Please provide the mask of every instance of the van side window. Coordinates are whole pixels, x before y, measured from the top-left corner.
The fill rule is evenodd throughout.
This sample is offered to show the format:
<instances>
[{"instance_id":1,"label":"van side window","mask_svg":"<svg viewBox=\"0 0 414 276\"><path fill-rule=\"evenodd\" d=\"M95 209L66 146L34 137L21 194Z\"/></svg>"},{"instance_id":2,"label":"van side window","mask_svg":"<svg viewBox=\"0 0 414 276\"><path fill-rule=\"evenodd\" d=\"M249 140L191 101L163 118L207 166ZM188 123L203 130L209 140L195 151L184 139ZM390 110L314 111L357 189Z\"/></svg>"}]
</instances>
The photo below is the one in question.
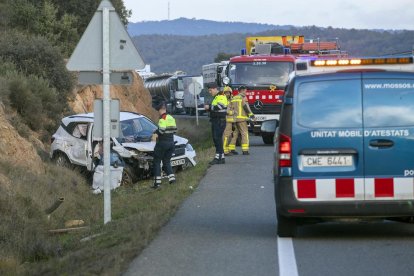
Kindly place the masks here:
<instances>
[{"instance_id":1,"label":"van side window","mask_svg":"<svg viewBox=\"0 0 414 276\"><path fill-rule=\"evenodd\" d=\"M368 79L363 81L364 95L364 127L391 127L414 126L414 80L400 79Z\"/></svg>"},{"instance_id":2,"label":"van side window","mask_svg":"<svg viewBox=\"0 0 414 276\"><path fill-rule=\"evenodd\" d=\"M320 81L306 82L299 85L296 92L297 97L296 116L298 124L311 128L330 128L345 127L350 128L355 127L362 128L362 109L361 80L336 80L334 81Z\"/></svg>"}]
</instances>

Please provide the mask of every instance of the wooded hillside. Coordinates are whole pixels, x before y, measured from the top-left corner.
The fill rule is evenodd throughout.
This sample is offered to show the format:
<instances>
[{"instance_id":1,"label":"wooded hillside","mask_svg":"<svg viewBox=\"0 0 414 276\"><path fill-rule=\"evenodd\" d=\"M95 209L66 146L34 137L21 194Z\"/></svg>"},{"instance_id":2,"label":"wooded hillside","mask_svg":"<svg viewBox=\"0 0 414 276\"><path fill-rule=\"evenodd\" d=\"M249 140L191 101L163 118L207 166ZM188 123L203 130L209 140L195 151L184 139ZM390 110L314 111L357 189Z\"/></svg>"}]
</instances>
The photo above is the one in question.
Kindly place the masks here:
<instances>
[{"instance_id":1,"label":"wooded hillside","mask_svg":"<svg viewBox=\"0 0 414 276\"><path fill-rule=\"evenodd\" d=\"M361 56L362 55L381 55L412 52L414 44L414 31L385 31L330 28L321 28L314 26L309 27L293 27L289 29L276 29L269 31L254 34L250 33L242 34L238 33L223 35L188 36L166 35L143 35L134 37L133 40L147 64L151 64L151 70L157 73L170 72L178 70L184 71L190 74L200 74L202 64L212 63L217 55L221 52L235 54L239 54L241 49L245 47L245 37L249 36L296 35L303 35L307 38L334 39L338 38L340 42L342 50L347 51L351 55Z\"/></svg>"}]
</instances>

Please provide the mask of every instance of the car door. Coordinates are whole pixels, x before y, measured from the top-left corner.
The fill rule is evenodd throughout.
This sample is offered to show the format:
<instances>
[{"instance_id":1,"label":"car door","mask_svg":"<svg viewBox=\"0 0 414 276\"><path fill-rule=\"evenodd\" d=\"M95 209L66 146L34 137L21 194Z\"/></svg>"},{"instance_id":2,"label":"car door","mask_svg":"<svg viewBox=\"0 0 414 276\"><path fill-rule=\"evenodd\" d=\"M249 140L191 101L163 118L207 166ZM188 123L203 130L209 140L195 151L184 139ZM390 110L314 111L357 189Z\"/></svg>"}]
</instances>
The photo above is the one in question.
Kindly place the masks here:
<instances>
[{"instance_id":1,"label":"car door","mask_svg":"<svg viewBox=\"0 0 414 276\"><path fill-rule=\"evenodd\" d=\"M363 74L363 118L364 128L365 176L366 200L391 200L414 199L413 173L414 169L414 73L367 72Z\"/></svg>"},{"instance_id":2,"label":"car door","mask_svg":"<svg viewBox=\"0 0 414 276\"><path fill-rule=\"evenodd\" d=\"M295 86L292 131L292 166L294 191L296 198L300 201L329 201L364 200L363 159L362 97L360 73L348 73L346 74L335 74L328 76L298 78Z\"/></svg>"},{"instance_id":3,"label":"car door","mask_svg":"<svg viewBox=\"0 0 414 276\"><path fill-rule=\"evenodd\" d=\"M93 137L93 125L94 124L90 123L88 129L87 141L86 146L86 164L87 170L91 171L93 168L93 160L94 156L93 155L94 147L96 146L97 142L96 140L94 144Z\"/></svg>"},{"instance_id":4,"label":"car door","mask_svg":"<svg viewBox=\"0 0 414 276\"><path fill-rule=\"evenodd\" d=\"M88 130L88 122L79 122L74 124L75 125L71 134L70 140L68 141L69 151L70 158L74 164L85 166L87 161L87 156L88 144L87 140Z\"/></svg>"}]
</instances>

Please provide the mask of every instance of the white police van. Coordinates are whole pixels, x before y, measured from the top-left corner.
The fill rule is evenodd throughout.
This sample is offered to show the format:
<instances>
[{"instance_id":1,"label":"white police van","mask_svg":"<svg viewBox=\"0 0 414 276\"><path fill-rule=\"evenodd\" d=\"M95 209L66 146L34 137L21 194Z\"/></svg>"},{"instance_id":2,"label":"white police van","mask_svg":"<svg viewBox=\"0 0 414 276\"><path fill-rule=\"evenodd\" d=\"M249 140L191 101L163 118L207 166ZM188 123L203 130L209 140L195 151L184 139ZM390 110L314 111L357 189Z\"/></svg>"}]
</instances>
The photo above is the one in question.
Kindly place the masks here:
<instances>
[{"instance_id":1,"label":"white police van","mask_svg":"<svg viewBox=\"0 0 414 276\"><path fill-rule=\"evenodd\" d=\"M359 69L346 70L327 73L296 75L290 81L286 90L279 125L275 135L275 153L274 174L276 209L278 223L277 230L280 237L294 236L298 225L308 222L320 222L353 218L366 219L389 219L401 221L411 221L414 216L414 70L410 72L367 69ZM400 59L412 67L413 57ZM383 58L379 61L386 65L388 61ZM393 58L392 62L400 62L399 58Z\"/></svg>"}]
</instances>

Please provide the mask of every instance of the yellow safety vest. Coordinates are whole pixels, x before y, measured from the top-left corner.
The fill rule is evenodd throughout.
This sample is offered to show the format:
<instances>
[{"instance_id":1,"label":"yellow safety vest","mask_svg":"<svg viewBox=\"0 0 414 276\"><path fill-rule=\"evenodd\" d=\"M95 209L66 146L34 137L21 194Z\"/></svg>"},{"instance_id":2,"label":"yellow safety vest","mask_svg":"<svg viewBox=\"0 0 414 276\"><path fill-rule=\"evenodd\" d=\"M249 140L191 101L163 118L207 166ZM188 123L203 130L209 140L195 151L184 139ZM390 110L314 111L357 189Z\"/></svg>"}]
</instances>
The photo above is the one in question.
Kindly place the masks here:
<instances>
[{"instance_id":1,"label":"yellow safety vest","mask_svg":"<svg viewBox=\"0 0 414 276\"><path fill-rule=\"evenodd\" d=\"M226 96L220 93L221 94L217 93L219 94L216 94L212 102L210 112L210 117L213 118L225 118L227 111L228 101Z\"/></svg>"}]
</instances>

